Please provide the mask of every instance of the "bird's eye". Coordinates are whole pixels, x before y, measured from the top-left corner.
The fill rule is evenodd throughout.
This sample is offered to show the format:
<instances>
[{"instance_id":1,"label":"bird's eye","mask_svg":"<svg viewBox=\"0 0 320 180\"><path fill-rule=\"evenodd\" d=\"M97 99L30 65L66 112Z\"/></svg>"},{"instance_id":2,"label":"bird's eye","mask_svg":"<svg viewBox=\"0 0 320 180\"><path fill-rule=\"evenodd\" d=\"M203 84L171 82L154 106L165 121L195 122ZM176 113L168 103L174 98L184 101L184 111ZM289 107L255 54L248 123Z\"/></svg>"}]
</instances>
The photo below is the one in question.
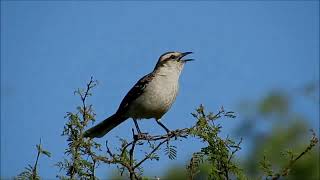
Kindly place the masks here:
<instances>
[{"instance_id":1,"label":"bird's eye","mask_svg":"<svg viewBox=\"0 0 320 180\"><path fill-rule=\"evenodd\" d=\"M175 59L175 55L171 55L170 58L171 59Z\"/></svg>"}]
</instances>

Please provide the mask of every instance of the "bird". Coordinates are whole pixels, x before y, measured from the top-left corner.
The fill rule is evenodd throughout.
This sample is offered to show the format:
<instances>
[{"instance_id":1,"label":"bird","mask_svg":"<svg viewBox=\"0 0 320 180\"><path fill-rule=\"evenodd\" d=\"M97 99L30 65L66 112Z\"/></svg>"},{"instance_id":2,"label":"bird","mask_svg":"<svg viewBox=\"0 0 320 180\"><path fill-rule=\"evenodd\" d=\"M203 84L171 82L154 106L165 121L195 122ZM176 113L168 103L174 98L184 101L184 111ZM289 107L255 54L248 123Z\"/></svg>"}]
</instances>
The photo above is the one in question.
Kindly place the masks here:
<instances>
[{"instance_id":1,"label":"bird","mask_svg":"<svg viewBox=\"0 0 320 180\"><path fill-rule=\"evenodd\" d=\"M155 119L157 123L168 133L171 131L160 121L162 117L171 107L175 100L178 93L179 85L179 78L183 69L185 64L195 59L185 59L184 57L194 52L183 52L171 51L165 53L160 56L153 70L153 71L139 79L133 87L129 91L123 99L120 104L117 111L112 115L93 127L85 131L83 135L84 137L93 138L100 138L126 120L132 118L138 134L142 134L137 122L137 120L144 119Z\"/></svg>"}]
</instances>

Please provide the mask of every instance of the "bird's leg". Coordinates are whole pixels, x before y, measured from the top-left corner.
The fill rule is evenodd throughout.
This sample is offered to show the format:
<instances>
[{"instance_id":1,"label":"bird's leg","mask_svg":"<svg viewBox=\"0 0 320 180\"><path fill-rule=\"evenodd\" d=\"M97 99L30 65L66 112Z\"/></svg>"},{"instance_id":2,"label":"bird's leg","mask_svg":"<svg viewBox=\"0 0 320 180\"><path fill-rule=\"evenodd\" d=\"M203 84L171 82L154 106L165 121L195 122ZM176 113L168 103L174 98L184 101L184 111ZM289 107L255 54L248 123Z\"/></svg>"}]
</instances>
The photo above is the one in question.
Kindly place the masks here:
<instances>
[{"instance_id":1,"label":"bird's leg","mask_svg":"<svg viewBox=\"0 0 320 180\"><path fill-rule=\"evenodd\" d=\"M167 139L168 138L169 141L172 134L173 136L174 134L176 141L177 139L177 135L175 131L170 131L165 125L160 122L160 119L156 119L156 121L159 125L165 129L168 135Z\"/></svg>"},{"instance_id":2,"label":"bird's leg","mask_svg":"<svg viewBox=\"0 0 320 180\"><path fill-rule=\"evenodd\" d=\"M167 133L170 133L170 130L164 125L160 122L160 119L156 119L156 121L161 127L165 129Z\"/></svg>"},{"instance_id":3,"label":"bird's leg","mask_svg":"<svg viewBox=\"0 0 320 180\"><path fill-rule=\"evenodd\" d=\"M140 133L141 135L141 132L136 119L133 119L136 129L139 135Z\"/></svg>"},{"instance_id":4,"label":"bird's leg","mask_svg":"<svg viewBox=\"0 0 320 180\"><path fill-rule=\"evenodd\" d=\"M146 133L141 133L141 132L136 119L133 119L136 129L138 133L138 137L142 137L143 136L148 134Z\"/></svg>"}]
</instances>

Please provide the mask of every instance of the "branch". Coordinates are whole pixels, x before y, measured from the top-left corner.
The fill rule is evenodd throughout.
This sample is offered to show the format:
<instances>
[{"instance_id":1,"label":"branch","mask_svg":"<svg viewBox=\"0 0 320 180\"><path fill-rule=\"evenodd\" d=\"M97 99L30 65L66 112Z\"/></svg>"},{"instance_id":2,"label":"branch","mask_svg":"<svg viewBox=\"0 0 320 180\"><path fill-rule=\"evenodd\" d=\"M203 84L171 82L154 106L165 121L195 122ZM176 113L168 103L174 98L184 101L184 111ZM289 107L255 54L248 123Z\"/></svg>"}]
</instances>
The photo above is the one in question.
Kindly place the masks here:
<instances>
[{"instance_id":1,"label":"branch","mask_svg":"<svg viewBox=\"0 0 320 180\"><path fill-rule=\"evenodd\" d=\"M41 139L40 137L40 142L38 146L37 144L37 152L38 150L36 159L32 172L33 172L32 175L32 179L36 179L37 175L37 166L40 154L41 154Z\"/></svg>"},{"instance_id":2,"label":"branch","mask_svg":"<svg viewBox=\"0 0 320 180\"><path fill-rule=\"evenodd\" d=\"M132 168L135 169L138 167L144 162L151 157L151 156L155 151L159 149L161 145L169 141L169 139L167 139L161 142L147 155L146 155L144 159L143 159Z\"/></svg>"},{"instance_id":3,"label":"branch","mask_svg":"<svg viewBox=\"0 0 320 180\"><path fill-rule=\"evenodd\" d=\"M276 174L272 176L272 180L276 180L280 179L281 175L283 177L288 175L293 166L296 162L298 160L312 149L318 142L319 141L314 131L313 130L309 130L312 132L312 137L310 141L310 143L303 152L302 152L295 158L290 160L288 164L281 172Z\"/></svg>"},{"instance_id":4,"label":"branch","mask_svg":"<svg viewBox=\"0 0 320 180\"><path fill-rule=\"evenodd\" d=\"M122 172L125 168L129 173L130 179L141 179L140 175L135 170L140 168L142 164L148 160L156 159L158 160L156 153L160 148L163 144L168 143L174 138L175 141L179 138L186 138L190 135L195 135L194 133L195 129L200 130L197 128L201 127L201 123L199 124L199 119L205 116L205 122L213 121L223 116L231 117L233 112L225 112L223 108L216 114L209 113L209 115L205 115L203 106L201 106L199 110L197 110L198 114L192 114L197 118L198 122L194 125L189 128L177 129L169 132L165 134L156 135L142 134L135 134L134 129L132 129L132 141L128 142L126 140L122 140L122 145L119 150L120 154L113 154L106 143L107 152L108 158L100 156L96 157L97 159L109 164L119 164L123 167L120 168ZM135 160L134 154L137 146L145 144L143 143L148 141L150 151L145 153L147 154L139 160ZM172 156L174 159L176 151L169 151L169 159L172 154L175 154ZM161 142L154 144L149 142L157 142L159 141ZM234 148L233 146L228 148ZM231 158L228 160L231 161Z\"/></svg>"}]
</instances>

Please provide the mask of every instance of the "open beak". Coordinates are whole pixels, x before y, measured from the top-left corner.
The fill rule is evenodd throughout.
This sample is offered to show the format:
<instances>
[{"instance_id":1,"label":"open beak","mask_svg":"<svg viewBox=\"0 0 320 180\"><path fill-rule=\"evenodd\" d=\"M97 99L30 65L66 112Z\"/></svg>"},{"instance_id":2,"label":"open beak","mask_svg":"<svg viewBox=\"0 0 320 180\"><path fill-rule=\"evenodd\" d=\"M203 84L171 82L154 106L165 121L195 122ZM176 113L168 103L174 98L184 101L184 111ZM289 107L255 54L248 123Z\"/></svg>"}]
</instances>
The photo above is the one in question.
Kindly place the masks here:
<instances>
[{"instance_id":1,"label":"open beak","mask_svg":"<svg viewBox=\"0 0 320 180\"><path fill-rule=\"evenodd\" d=\"M185 52L181 54L180 60L184 62L193 61L195 60L193 59L181 59L184 57L189 54L192 54L194 52Z\"/></svg>"}]
</instances>

